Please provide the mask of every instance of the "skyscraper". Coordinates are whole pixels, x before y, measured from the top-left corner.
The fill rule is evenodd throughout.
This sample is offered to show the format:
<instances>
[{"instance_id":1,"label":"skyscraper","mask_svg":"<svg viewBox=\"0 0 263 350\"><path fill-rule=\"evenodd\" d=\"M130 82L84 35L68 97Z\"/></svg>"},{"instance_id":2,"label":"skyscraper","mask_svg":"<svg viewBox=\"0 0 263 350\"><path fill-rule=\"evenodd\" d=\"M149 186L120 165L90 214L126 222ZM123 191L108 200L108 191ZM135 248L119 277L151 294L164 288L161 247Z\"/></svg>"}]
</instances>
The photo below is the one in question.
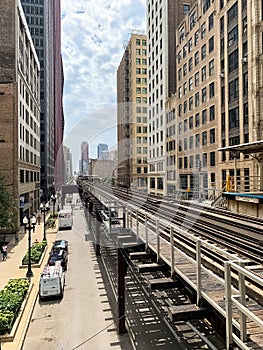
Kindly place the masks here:
<instances>
[{"instance_id":1,"label":"skyscraper","mask_svg":"<svg viewBox=\"0 0 263 350\"><path fill-rule=\"evenodd\" d=\"M46 200L55 191L55 187L59 187L62 181L63 175L61 174L63 167L63 147L62 147L64 128L64 119L62 106L63 74L61 54L60 13L60 0L55 1L51 0L21 0L27 21L40 62L41 71L40 78L40 99L41 109L40 118L41 124L40 128L41 134L41 188L43 192L43 200Z\"/></svg>"},{"instance_id":2,"label":"skyscraper","mask_svg":"<svg viewBox=\"0 0 263 350\"><path fill-rule=\"evenodd\" d=\"M102 152L107 151L108 151L108 145L106 144L100 143L99 145L98 143L97 150L97 158L100 159L101 159L102 155Z\"/></svg>"},{"instance_id":3,"label":"skyscraper","mask_svg":"<svg viewBox=\"0 0 263 350\"><path fill-rule=\"evenodd\" d=\"M149 88L148 97L148 125L149 129L148 134L148 164L148 179L148 192L161 195L166 194L167 190L166 157L166 122L165 105L166 99L176 92L176 75L177 71L176 56L176 42L177 44L176 31L178 25L189 11L191 6L196 1L190 0L186 1L180 0L170 0L161 2L157 0L147 0L147 22L148 44L148 84Z\"/></svg>"},{"instance_id":4,"label":"skyscraper","mask_svg":"<svg viewBox=\"0 0 263 350\"><path fill-rule=\"evenodd\" d=\"M87 175L88 171L89 152L89 146L87 142L85 140L81 145L81 153L80 162L79 171L80 175Z\"/></svg>"},{"instance_id":5,"label":"skyscraper","mask_svg":"<svg viewBox=\"0 0 263 350\"><path fill-rule=\"evenodd\" d=\"M118 145L118 157L119 161L118 168L118 182L128 187L132 186L134 188L143 190L147 190L147 96L147 39L146 35L132 33L117 71L117 97L118 107L117 111Z\"/></svg>"},{"instance_id":6,"label":"skyscraper","mask_svg":"<svg viewBox=\"0 0 263 350\"><path fill-rule=\"evenodd\" d=\"M39 99L40 87L40 65L20 2L17 0L0 1L1 22L0 41L0 121L1 125L0 134L0 173L4 178L8 189L14 199L14 210L16 214L16 220L15 224L19 226L22 222L24 215L30 215L39 208L40 168L40 154L39 150L40 138L40 103Z\"/></svg>"}]
</instances>

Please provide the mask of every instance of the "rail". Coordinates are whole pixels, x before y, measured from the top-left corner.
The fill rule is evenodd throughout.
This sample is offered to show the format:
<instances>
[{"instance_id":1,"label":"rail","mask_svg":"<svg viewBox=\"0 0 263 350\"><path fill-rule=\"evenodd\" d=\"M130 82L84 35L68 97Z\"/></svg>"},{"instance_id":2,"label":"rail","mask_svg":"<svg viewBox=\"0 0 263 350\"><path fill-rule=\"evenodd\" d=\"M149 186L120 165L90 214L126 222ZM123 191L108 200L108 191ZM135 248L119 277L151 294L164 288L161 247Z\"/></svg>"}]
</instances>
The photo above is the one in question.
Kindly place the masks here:
<instances>
[{"instance_id":1,"label":"rail","mask_svg":"<svg viewBox=\"0 0 263 350\"><path fill-rule=\"evenodd\" d=\"M231 348L233 344L233 340L242 349L247 350L251 349L244 343L247 342L247 318L254 322L263 328L263 321L256 315L246 307L246 293L245 276L251 279L263 287L263 279L253 274L242 266L242 261L229 261L225 263L225 288L226 310L226 340L227 350ZM240 339L233 331L233 309L234 305L239 311L240 315L240 321L239 325L240 333ZM239 295L233 295L232 287L231 282L231 272L236 271L239 276Z\"/></svg>"}]
</instances>

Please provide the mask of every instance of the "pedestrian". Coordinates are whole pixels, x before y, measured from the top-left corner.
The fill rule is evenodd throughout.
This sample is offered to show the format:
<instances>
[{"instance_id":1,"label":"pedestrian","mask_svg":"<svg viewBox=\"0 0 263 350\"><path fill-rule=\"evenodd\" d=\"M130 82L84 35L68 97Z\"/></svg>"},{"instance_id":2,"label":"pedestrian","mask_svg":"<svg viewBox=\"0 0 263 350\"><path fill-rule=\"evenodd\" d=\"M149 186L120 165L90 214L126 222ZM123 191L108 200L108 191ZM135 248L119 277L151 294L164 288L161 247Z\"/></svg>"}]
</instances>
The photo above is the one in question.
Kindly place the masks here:
<instances>
[{"instance_id":1,"label":"pedestrian","mask_svg":"<svg viewBox=\"0 0 263 350\"><path fill-rule=\"evenodd\" d=\"M2 249L3 261L7 259L7 246L4 242L4 246L3 244Z\"/></svg>"},{"instance_id":2,"label":"pedestrian","mask_svg":"<svg viewBox=\"0 0 263 350\"><path fill-rule=\"evenodd\" d=\"M40 224L41 219L41 215L39 212L36 217L38 224L39 226Z\"/></svg>"}]
</instances>

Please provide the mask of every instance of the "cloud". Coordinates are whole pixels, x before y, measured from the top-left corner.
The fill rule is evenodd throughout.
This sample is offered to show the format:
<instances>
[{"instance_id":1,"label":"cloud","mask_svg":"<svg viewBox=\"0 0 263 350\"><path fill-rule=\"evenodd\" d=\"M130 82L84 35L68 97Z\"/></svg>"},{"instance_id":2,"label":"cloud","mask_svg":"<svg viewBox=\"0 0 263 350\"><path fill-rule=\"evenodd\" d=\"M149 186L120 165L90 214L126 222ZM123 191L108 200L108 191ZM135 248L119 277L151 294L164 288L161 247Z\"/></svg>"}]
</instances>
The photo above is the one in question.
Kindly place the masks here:
<instances>
[{"instance_id":1,"label":"cloud","mask_svg":"<svg viewBox=\"0 0 263 350\"><path fill-rule=\"evenodd\" d=\"M111 1L99 0L61 0L62 18L62 52L65 81L64 86L64 97L65 131L66 139L76 124L85 120L89 123L89 128L79 141L79 154L81 141L90 141L95 135L99 135L105 126L116 124L116 114L111 113L101 116L101 111L111 110L116 101L116 72L131 34L132 28L142 32L146 29L145 14L145 5L143 0L115 0ZM107 139L99 141L107 144Z\"/></svg>"}]
</instances>

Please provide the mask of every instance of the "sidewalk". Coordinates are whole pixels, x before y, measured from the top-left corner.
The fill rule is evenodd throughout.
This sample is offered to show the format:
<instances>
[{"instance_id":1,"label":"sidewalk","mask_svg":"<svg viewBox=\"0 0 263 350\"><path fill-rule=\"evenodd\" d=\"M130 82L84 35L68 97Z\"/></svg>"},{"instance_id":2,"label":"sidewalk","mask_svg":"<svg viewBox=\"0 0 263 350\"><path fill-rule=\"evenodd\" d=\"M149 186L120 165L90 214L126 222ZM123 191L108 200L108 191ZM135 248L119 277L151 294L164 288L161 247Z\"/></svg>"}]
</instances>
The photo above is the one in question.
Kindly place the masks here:
<instances>
[{"instance_id":1,"label":"sidewalk","mask_svg":"<svg viewBox=\"0 0 263 350\"><path fill-rule=\"evenodd\" d=\"M32 270L34 275L31 279L32 289L25 307L20 321L15 334L14 340L11 342L3 342L0 348L2 350L20 350L23 343L26 332L34 306L38 293L38 286L40 275L46 262L52 243L55 240L57 229L53 229L51 230L46 230L47 245L48 245L44 258L40 267L36 268L32 266ZM22 262L22 260L28 249L28 232L19 234L19 243L15 244L14 238L8 245L7 261L3 261L1 256L0 265L0 290L6 285L10 278L17 278L26 277L27 268L19 268ZM40 225L35 225L35 233L31 232L31 242L33 243L35 240L42 241L43 237L43 222Z\"/></svg>"}]
</instances>

